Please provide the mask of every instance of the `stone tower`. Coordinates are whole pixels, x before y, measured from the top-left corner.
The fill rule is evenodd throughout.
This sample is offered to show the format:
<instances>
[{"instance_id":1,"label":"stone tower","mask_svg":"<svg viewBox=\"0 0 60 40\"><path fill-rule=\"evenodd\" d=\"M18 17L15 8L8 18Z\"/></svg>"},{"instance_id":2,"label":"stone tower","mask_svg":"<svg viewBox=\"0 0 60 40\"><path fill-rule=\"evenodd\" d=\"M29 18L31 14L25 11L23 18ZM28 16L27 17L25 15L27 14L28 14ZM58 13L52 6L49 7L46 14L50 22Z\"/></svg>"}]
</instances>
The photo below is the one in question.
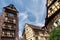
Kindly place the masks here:
<instances>
[{"instance_id":1,"label":"stone tower","mask_svg":"<svg viewBox=\"0 0 60 40\"><path fill-rule=\"evenodd\" d=\"M0 23L0 32L1 36L0 34L0 40L18 40L18 12L14 5L12 4L9 5L5 7L3 7L2 16L1 14Z\"/></svg>"}]
</instances>

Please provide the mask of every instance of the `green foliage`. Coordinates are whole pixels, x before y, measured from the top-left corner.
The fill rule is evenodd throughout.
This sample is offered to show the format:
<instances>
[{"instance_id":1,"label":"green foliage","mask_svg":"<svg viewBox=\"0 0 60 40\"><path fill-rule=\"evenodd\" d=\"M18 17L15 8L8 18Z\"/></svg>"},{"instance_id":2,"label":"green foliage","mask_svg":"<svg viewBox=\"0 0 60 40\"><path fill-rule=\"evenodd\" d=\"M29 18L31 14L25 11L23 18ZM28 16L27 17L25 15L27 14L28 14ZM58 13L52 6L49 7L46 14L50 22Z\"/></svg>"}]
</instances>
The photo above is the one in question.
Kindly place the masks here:
<instances>
[{"instance_id":1,"label":"green foliage","mask_svg":"<svg viewBox=\"0 0 60 40\"><path fill-rule=\"evenodd\" d=\"M60 40L60 25L52 31L50 35L49 40Z\"/></svg>"}]
</instances>

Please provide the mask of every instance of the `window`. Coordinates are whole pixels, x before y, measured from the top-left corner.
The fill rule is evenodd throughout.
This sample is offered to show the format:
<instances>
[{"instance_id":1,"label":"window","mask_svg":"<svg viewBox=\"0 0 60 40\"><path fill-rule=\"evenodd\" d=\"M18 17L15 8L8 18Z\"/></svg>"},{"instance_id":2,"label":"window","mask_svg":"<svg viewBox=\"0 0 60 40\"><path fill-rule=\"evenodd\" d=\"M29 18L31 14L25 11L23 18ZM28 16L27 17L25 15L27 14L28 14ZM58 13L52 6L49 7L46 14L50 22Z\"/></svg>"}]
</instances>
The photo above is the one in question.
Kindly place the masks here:
<instances>
[{"instance_id":1,"label":"window","mask_svg":"<svg viewBox=\"0 0 60 40\"><path fill-rule=\"evenodd\" d=\"M8 20L7 16L5 19L6 20Z\"/></svg>"},{"instance_id":2,"label":"window","mask_svg":"<svg viewBox=\"0 0 60 40\"><path fill-rule=\"evenodd\" d=\"M58 10L60 8L60 4L57 2L53 5L55 5Z\"/></svg>"},{"instance_id":3,"label":"window","mask_svg":"<svg viewBox=\"0 0 60 40\"><path fill-rule=\"evenodd\" d=\"M6 28L4 23L2 26L2 28Z\"/></svg>"},{"instance_id":4,"label":"window","mask_svg":"<svg viewBox=\"0 0 60 40\"><path fill-rule=\"evenodd\" d=\"M58 25L60 25L60 19L58 19Z\"/></svg>"},{"instance_id":5,"label":"window","mask_svg":"<svg viewBox=\"0 0 60 40\"><path fill-rule=\"evenodd\" d=\"M55 3L56 7L59 3L57 2Z\"/></svg>"},{"instance_id":6,"label":"window","mask_svg":"<svg viewBox=\"0 0 60 40\"><path fill-rule=\"evenodd\" d=\"M7 32L7 36L10 36L10 32Z\"/></svg>"},{"instance_id":7,"label":"window","mask_svg":"<svg viewBox=\"0 0 60 40\"><path fill-rule=\"evenodd\" d=\"M48 0L48 7L52 2L54 0Z\"/></svg>"},{"instance_id":8,"label":"window","mask_svg":"<svg viewBox=\"0 0 60 40\"><path fill-rule=\"evenodd\" d=\"M54 28L54 26L51 26L52 31Z\"/></svg>"},{"instance_id":9,"label":"window","mask_svg":"<svg viewBox=\"0 0 60 40\"><path fill-rule=\"evenodd\" d=\"M5 26L5 24L1 25L4 26Z\"/></svg>"},{"instance_id":10,"label":"window","mask_svg":"<svg viewBox=\"0 0 60 40\"><path fill-rule=\"evenodd\" d=\"M58 25L60 25L60 19L58 19L58 21L57 19L55 23Z\"/></svg>"},{"instance_id":11,"label":"window","mask_svg":"<svg viewBox=\"0 0 60 40\"><path fill-rule=\"evenodd\" d=\"M48 17L52 15L53 13L53 9L50 7L48 10L48 14L49 16Z\"/></svg>"},{"instance_id":12,"label":"window","mask_svg":"<svg viewBox=\"0 0 60 40\"><path fill-rule=\"evenodd\" d=\"M14 36L14 33L12 33L12 36Z\"/></svg>"},{"instance_id":13,"label":"window","mask_svg":"<svg viewBox=\"0 0 60 40\"><path fill-rule=\"evenodd\" d=\"M57 1L60 2L60 0Z\"/></svg>"},{"instance_id":14,"label":"window","mask_svg":"<svg viewBox=\"0 0 60 40\"><path fill-rule=\"evenodd\" d=\"M32 40L32 39L31 38L31 40Z\"/></svg>"},{"instance_id":15,"label":"window","mask_svg":"<svg viewBox=\"0 0 60 40\"><path fill-rule=\"evenodd\" d=\"M36 40L38 40L38 37L36 37Z\"/></svg>"},{"instance_id":16,"label":"window","mask_svg":"<svg viewBox=\"0 0 60 40\"><path fill-rule=\"evenodd\" d=\"M27 28L27 30L28 30L28 29Z\"/></svg>"},{"instance_id":17,"label":"window","mask_svg":"<svg viewBox=\"0 0 60 40\"><path fill-rule=\"evenodd\" d=\"M48 10L48 13L50 13L50 10Z\"/></svg>"},{"instance_id":18,"label":"window","mask_svg":"<svg viewBox=\"0 0 60 40\"><path fill-rule=\"evenodd\" d=\"M13 22L16 23L16 20L14 18Z\"/></svg>"},{"instance_id":19,"label":"window","mask_svg":"<svg viewBox=\"0 0 60 40\"><path fill-rule=\"evenodd\" d=\"M58 20L54 23L58 24Z\"/></svg>"},{"instance_id":20,"label":"window","mask_svg":"<svg viewBox=\"0 0 60 40\"><path fill-rule=\"evenodd\" d=\"M13 13L9 13L9 16L13 17L15 15Z\"/></svg>"},{"instance_id":21,"label":"window","mask_svg":"<svg viewBox=\"0 0 60 40\"><path fill-rule=\"evenodd\" d=\"M4 32L2 32L2 36L4 36Z\"/></svg>"},{"instance_id":22,"label":"window","mask_svg":"<svg viewBox=\"0 0 60 40\"><path fill-rule=\"evenodd\" d=\"M57 19L54 23L54 25L56 28L59 24L60 26L60 19Z\"/></svg>"},{"instance_id":23,"label":"window","mask_svg":"<svg viewBox=\"0 0 60 40\"><path fill-rule=\"evenodd\" d=\"M8 25L9 29L11 29L11 25Z\"/></svg>"},{"instance_id":24,"label":"window","mask_svg":"<svg viewBox=\"0 0 60 40\"><path fill-rule=\"evenodd\" d=\"M55 6L52 6L52 9L55 9Z\"/></svg>"}]
</instances>

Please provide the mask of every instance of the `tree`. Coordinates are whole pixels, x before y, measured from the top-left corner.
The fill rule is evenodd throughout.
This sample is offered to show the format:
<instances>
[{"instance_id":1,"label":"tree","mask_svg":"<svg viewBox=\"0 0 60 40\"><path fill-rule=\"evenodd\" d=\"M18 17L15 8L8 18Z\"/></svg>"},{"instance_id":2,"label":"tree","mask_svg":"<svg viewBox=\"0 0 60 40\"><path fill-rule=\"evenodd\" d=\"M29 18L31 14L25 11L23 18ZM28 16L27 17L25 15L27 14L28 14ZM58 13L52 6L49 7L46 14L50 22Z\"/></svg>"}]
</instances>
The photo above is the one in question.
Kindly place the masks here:
<instances>
[{"instance_id":1,"label":"tree","mask_svg":"<svg viewBox=\"0 0 60 40\"><path fill-rule=\"evenodd\" d=\"M60 40L60 25L52 31L48 40Z\"/></svg>"}]
</instances>

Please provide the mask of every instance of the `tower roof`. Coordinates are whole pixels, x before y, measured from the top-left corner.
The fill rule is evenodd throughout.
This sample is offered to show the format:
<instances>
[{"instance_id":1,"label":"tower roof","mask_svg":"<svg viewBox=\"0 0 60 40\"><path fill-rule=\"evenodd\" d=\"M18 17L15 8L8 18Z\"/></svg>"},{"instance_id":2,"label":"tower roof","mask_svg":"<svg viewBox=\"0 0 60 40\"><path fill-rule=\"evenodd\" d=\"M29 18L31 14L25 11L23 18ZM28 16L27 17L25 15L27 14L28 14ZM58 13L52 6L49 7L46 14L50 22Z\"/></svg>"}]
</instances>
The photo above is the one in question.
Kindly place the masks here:
<instances>
[{"instance_id":1,"label":"tower roof","mask_svg":"<svg viewBox=\"0 0 60 40\"><path fill-rule=\"evenodd\" d=\"M11 4L5 7L4 8L4 9L8 9L13 11L18 12L16 8L13 4Z\"/></svg>"},{"instance_id":2,"label":"tower roof","mask_svg":"<svg viewBox=\"0 0 60 40\"><path fill-rule=\"evenodd\" d=\"M34 29L43 30L42 27L37 26L30 24L27 23L25 24Z\"/></svg>"}]
</instances>

